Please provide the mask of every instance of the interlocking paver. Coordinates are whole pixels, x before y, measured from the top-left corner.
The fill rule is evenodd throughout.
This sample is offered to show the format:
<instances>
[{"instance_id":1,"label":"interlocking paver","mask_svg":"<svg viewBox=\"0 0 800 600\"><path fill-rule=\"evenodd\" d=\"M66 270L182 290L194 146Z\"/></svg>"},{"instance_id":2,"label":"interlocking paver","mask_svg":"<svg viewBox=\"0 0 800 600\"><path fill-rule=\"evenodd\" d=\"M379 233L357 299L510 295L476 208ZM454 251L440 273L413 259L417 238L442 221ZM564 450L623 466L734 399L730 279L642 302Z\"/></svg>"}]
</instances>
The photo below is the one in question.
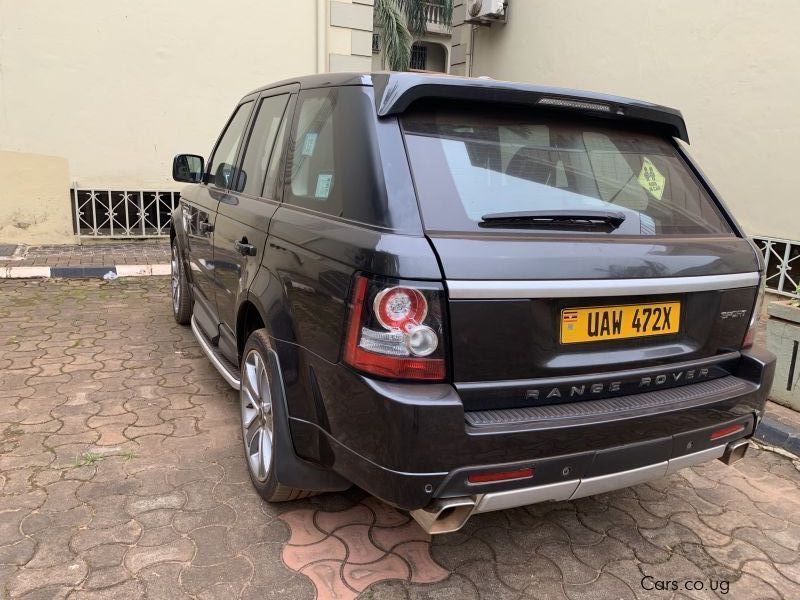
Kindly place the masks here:
<instances>
[{"instance_id":1,"label":"interlocking paver","mask_svg":"<svg viewBox=\"0 0 800 600\"><path fill-rule=\"evenodd\" d=\"M20 246L13 258L0 257L0 267L11 266L111 266L119 264L165 264L169 262L170 251L168 241L162 240L138 240L125 242L115 241L90 240L82 245L58 245Z\"/></svg>"},{"instance_id":2,"label":"interlocking paver","mask_svg":"<svg viewBox=\"0 0 800 600\"><path fill-rule=\"evenodd\" d=\"M475 516L461 532L430 538L407 516L356 489L282 505L264 504L252 488L241 453L237 398L207 362L188 329L176 325L170 316L167 278L100 280L0 281L0 597L83 598L315 598L570 598L800 598L800 471L796 460L757 449L733 469L717 463L696 467L645 485L578 501L539 505ZM640 585L644 575L681 582L697 579L706 589L650 592ZM709 583L725 580L729 594L709 590Z\"/></svg>"}]
</instances>

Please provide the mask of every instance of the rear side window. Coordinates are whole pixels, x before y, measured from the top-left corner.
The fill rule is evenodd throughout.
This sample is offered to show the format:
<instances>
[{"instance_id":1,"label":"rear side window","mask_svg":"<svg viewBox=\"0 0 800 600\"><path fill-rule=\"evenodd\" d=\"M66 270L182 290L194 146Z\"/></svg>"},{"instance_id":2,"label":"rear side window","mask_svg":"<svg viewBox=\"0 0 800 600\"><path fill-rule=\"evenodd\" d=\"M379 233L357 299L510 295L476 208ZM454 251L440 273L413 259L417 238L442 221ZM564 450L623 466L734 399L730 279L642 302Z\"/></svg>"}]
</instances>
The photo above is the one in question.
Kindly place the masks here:
<instances>
[{"instance_id":1,"label":"rear side window","mask_svg":"<svg viewBox=\"0 0 800 600\"><path fill-rule=\"evenodd\" d=\"M622 214L625 220L615 230L598 230L598 234L645 235L734 235L714 201L709 197L669 140L647 133L610 127L605 123L570 121L522 110L482 111L469 108L432 107L407 113L402 120L425 226L427 230L455 231L487 230L487 217L545 211L554 214L590 212ZM499 228L554 230L521 221L503 224Z\"/></svg>"},{"instance_id":2,"label":"rear side window","mask_svg":"<svg viewBox=\"0 0 800 600\"><path fill-rule=\"evenodd\" d=\"M288 94L265 98L260 102L255 120L245 152L240 174L237 178L236 190L255 196L261 196L266 173L288 100Z\"/></svg>"},{"instance_id":3,"label":"rear side window","mask_svg":"<svg viewBox=\"0 0 800 600\"><path fill-rule=\"evenodd\" d=\"M386 195L376 142L374 102L365 88L358 86L306 90L300 93L295 114L291 141L287 154L284 197L283 203L369 225L387 226Z\"/></svg>"}]
</instances>

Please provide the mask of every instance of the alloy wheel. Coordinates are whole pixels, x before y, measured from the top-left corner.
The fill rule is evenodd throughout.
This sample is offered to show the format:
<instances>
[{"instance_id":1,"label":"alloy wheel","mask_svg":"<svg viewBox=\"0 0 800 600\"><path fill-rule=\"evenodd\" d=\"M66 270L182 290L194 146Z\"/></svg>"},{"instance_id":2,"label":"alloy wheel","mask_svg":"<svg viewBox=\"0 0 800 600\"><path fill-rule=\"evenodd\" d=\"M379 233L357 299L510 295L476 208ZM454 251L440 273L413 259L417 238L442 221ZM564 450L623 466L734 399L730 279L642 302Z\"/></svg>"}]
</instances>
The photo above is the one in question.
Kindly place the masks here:
<instances>
[{"instance_id":1,"label":"alloy wheel","mask_svg":"<svg viewBox=\"0 0 800 600\"><path fill-rule=\"evenodd\" d=\"M252 474L260 482L266 481L272 459L273 441L273 427L272 404L268 377L264 360L258 351L252 349L245 358L243 365L241 386L240 391L242 426L246 457Z\"/></svg>"}]
</instances>

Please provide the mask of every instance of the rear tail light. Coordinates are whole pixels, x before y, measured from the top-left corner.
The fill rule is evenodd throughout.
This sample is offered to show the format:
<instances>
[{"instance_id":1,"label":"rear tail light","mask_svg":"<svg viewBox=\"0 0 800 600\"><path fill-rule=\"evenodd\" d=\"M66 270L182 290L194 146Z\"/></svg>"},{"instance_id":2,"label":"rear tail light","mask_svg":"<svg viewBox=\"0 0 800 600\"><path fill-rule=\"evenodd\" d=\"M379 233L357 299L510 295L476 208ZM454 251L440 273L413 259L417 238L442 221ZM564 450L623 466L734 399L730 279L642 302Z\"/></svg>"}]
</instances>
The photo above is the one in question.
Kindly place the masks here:
<instances>
[{"instance_id":1,"label":"rear tail light","mask_svg":"<svg viewBox=\"0 0 800 600\"><path fill-rule=\"evenodd\" d=\"M361 371L386 378L437 381L444 380L446 373L444 343L443 290L434 284L394 282L357 276L353 287L344 350L344 362Z\"/></svg>"},{"instance_id":2,"label":"rear tail light","mask_svg":"<svg viewBox=\"0 0 800 600\"><path fill-rule=\"evenodd\" d=\"M758 327L762 306L765 294L765 281L766 275L765 271L762 271L759 289L750 322L741 348L748 348L753 346Z\"/></svg>"}]
</instances>

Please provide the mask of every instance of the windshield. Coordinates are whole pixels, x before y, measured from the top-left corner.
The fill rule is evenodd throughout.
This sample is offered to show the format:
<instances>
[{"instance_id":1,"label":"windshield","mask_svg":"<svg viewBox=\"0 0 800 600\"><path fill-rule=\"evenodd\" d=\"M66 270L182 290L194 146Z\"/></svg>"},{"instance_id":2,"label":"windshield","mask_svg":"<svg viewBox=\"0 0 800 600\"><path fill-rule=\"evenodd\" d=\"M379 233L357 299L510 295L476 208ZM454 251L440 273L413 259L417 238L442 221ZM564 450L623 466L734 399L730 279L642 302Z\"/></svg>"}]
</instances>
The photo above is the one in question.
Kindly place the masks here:
<instances>
[{"instance_id":1,"label":"windshield","mask_svg":"<svg viewBox=\"0 0 800 600\"><path fill-rule=\"evenodd\" d=\"M488 111L471 108L432 107L405 113L402 121L426 230L444 231L485 231L483 216L532 211L611 211L626 216L620 227L596 230L598 235L734 235L730 227L669 140L654 135L584 122L559 120L528 111L503 109L500 114L486 115ZM543 234L555 229L518 219L492 226L492 231L507 229L540 229Z\"/></svg>"}]
</instances>

